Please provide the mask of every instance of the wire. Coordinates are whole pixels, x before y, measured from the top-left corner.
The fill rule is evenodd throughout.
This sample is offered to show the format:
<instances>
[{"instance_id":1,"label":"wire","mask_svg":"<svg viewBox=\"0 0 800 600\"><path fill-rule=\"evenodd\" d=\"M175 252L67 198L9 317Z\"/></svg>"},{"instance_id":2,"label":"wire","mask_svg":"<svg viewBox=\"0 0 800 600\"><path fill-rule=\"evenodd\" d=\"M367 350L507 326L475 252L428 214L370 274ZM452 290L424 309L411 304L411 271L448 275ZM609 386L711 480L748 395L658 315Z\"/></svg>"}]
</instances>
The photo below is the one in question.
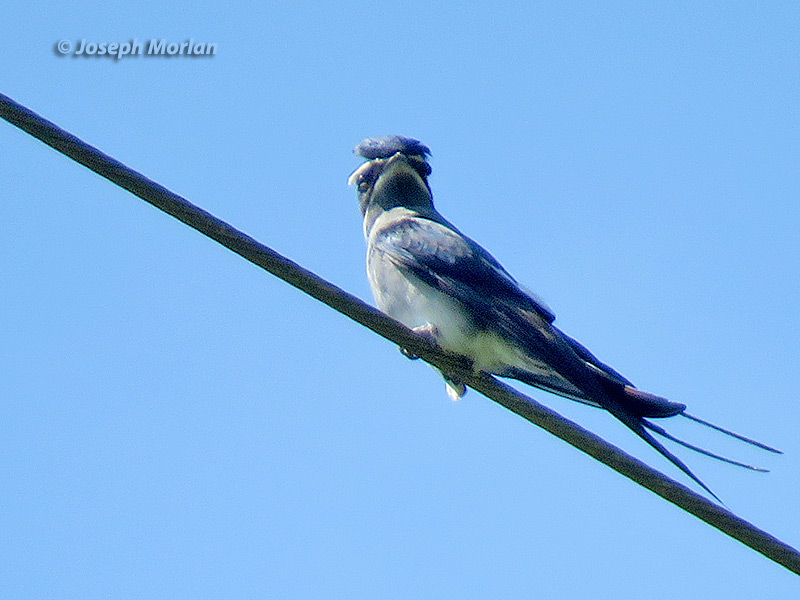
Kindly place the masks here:
<instances>
[{"instance_id":1,"label":"wire","mask_svg":"<svg viewBox=\"0 0 800 600\"><path fill-rule=\"evenodd\" d=\"M323 279L172 192L96 149L4 95L0 94L0 117L105 178L223 245L244 258L391 341L477 391L693 515L795 573L800 575L800 553L796 549L626 453L580 426L485 373L473 373L466 359L443 352L401 324L350 294Z\"/></svg>"}]
</instances>

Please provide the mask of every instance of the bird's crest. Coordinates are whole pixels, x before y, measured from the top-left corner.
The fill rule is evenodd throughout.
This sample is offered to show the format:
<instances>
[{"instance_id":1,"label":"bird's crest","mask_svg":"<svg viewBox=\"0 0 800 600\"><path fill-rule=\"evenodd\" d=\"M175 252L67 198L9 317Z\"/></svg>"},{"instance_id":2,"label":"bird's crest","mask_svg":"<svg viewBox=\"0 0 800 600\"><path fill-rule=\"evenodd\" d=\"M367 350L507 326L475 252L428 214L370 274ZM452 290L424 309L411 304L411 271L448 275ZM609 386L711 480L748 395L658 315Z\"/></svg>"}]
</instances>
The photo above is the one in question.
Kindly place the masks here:
<instances>
[{"instance_id":1,"label":"bird's crest","mask_svg":"<svg viewBox=\"0 0 800 600\"><path fill-rule=\"evenodd\" d=\"M381 158L388 158L399 152L408 156L419 156L423 158L431 154L430 149L418 140L396 135L387 136L365 139L354 148L354 153L370 160Z\"/></svg>"}]
</instances>

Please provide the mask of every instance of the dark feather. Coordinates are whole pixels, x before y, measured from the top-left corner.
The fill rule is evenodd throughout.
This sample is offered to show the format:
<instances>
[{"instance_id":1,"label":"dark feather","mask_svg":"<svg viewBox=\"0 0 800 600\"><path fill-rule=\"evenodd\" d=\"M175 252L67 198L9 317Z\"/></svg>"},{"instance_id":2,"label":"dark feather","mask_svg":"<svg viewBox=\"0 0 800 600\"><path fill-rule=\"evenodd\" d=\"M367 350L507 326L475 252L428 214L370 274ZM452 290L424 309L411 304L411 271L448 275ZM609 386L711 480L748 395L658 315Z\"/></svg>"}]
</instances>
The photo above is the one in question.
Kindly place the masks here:
<instances>
[{"instance_id":1,"label":"dark feather","mask_svg":"<svg viewBox=\"0 0 800 600\"><path fill-rule=\"evenodd\" d=\"M546 307L521 289L517 283L489 253L447 224L424 218L404 218L383 229L373 241L374 247L423 282L460 302L473 320L475 328L495 331L524 350L530 359L545 366L542 372L533 373L513 366L498 375L515 378L534 386L566 397L606 409L715 498L713 492L679 459L668 450L647 431L646 427L660 431L645 421L642 417L666 417L681 413L686 406L635 389L629 380L597 359L587 348L552 325L555 315Z\"/></svg>"},{"instance_id":2,"label":"dark feather","mask_svg":"<svg viewBox=\"0 0 800 600\"><path fill-rule=\"evenodd\" d=\"M371 160L379 158L388 158L399 152L411 156L423 156L430 155L430 149L418 140L396 135L365 139L354 148L354 153Z\"/></svg>"}]
</instances>

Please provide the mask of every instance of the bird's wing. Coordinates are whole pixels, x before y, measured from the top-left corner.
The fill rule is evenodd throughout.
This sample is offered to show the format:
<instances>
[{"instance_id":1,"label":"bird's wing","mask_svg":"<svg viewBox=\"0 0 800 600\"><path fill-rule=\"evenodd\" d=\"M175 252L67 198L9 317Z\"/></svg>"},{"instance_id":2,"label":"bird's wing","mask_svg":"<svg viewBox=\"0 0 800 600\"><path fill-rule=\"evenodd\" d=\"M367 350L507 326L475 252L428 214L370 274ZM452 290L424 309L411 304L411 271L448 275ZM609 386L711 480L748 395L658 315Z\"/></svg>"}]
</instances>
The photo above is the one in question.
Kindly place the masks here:
<instances>
[{"instance_id":1,"label":"bird's wing","mask_svg":"<svg viewBox=\"0 0 800 600\"><path fill-rule=\"evenodd\" d=\"M555 316L548 308L521 289L519 285L487 251L446 224L419 217L402 217L377 230L371 239L372 249L433 288L461 303L476 329L495 332L512 345L521 349L526 359L523 364L509 365L506 371L497 374L519 379L537 387L600 407L604 393L598 383L597 368L588 368L587 360L602 365L585 349L552 326ZM606 377L623 385L629 383L611 370Z\"/></svg>"},{"instance_id":2,"label":"bird's wing","mask_svg":"<svg viewBox=\"0 0 800 600\"><path fill-rule=\"evenodd\" d=\"M519 379L529 384L572 399L602 407L602 401L587 391L595 389L601 395L597 382L597 374L621 386L631 385L629 381L600 361L580 344L552 325L555 316L550 309L522 289L513 278L485 249L449 226L426 218L404 216L376 231L371 243L375 250L428 285L461 303L477 328L495 331L516 346L522 348L529 359L526 365L509 365L508 371L496 374Z\"/></svg>"},{"instance_id":3,"label":"bird's wing","mask_svg":"<svg viewBox=\"0 0 800 600\"><path fill-rule=\"evenodd\" d=\"M371 243L378 252L428 285L461 303L477 328L495 331L511 343L525 351L526 364L509 365L507 371L496 374L518 379L536 387L582 402L609 409L604 397L610 393L619 398L623 408L640 417L658 417L671 416L683 410L684 406L635 389L631 382L615 370L598 359L588 349L553 325L555 317L551 310L520 287L514 279L486 250L447 224L416 216L406 216L393 221L377 231Z\"/></svg>"},{"instance_id":4,"label":"bird's wing","mask_svg":"<svg viewBox=\"0 0 800 600\"><path fill-rule=\"evenodd\" d=\"M436 221L419 217L403 217L382 228L373 239L372 243L376 249L432 287L458 300L469 309L484 308L495 299L500 298L517 301L520 306L535 313L540 319L549 324L554 321L555 315L545 304L523 291L513 277L484 249L476 243L452 228Z\"/></svg>"},{"instance_id":5,"label":"bird's wing","mask_svg":"<svg viewBox=\"0 0 800 600\"><path fill-rule=\"evenodd\" d=\"M555 317L551 311L522 290L516 282L491 255L477 244L445 224L421 217L402 217L376 231L371 239L374 249L428 285L459 301L471 317L476 327L493 330L524 350L536 365L535 369L511 366L507 372L497 374L513 377L545 390L606 409L712 495L711 490L689 470L687 466L655 439L645 428L650 424L642 418L648 416L673 416L686 407L634 389L630 382L614 370L601 362L583 346L552 325Z\"/></svg>"}]
</instances>

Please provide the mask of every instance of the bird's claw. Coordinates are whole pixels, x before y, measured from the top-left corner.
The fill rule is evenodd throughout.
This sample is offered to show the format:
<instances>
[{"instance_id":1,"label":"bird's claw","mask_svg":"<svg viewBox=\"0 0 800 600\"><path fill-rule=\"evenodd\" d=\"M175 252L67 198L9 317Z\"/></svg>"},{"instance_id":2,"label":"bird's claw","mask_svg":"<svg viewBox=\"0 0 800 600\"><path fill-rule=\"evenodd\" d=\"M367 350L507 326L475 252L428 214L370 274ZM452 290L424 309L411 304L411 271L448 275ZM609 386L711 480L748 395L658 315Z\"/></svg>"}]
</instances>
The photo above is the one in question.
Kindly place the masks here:
<instances>
[{"instance_id":1,"label":"bird's claw","mask_svg":"<svg viewBox=\"0 0 800 600\"><path fill-rule=\"evenodd\" d=\"M423 337L430 343L438 347L437 339L438 333L438 329L429 323L425 325L412 328L415 333ZM420 358L418 356L406 348L400 348L401 353L407 358L411 360L416 360Z\"/></svg>"},{"instance_id":2,"label":"bird's claw","mask_svg":"<svg viewBox=\"0 0 800 600\"><path fill-rule=\"evenodd\" d=\"M416 355L410 351L406 348L405 348L400 347L400 352L407 358L411 360L418 360L419 356Z\"/></svg>"}]
</instances>

